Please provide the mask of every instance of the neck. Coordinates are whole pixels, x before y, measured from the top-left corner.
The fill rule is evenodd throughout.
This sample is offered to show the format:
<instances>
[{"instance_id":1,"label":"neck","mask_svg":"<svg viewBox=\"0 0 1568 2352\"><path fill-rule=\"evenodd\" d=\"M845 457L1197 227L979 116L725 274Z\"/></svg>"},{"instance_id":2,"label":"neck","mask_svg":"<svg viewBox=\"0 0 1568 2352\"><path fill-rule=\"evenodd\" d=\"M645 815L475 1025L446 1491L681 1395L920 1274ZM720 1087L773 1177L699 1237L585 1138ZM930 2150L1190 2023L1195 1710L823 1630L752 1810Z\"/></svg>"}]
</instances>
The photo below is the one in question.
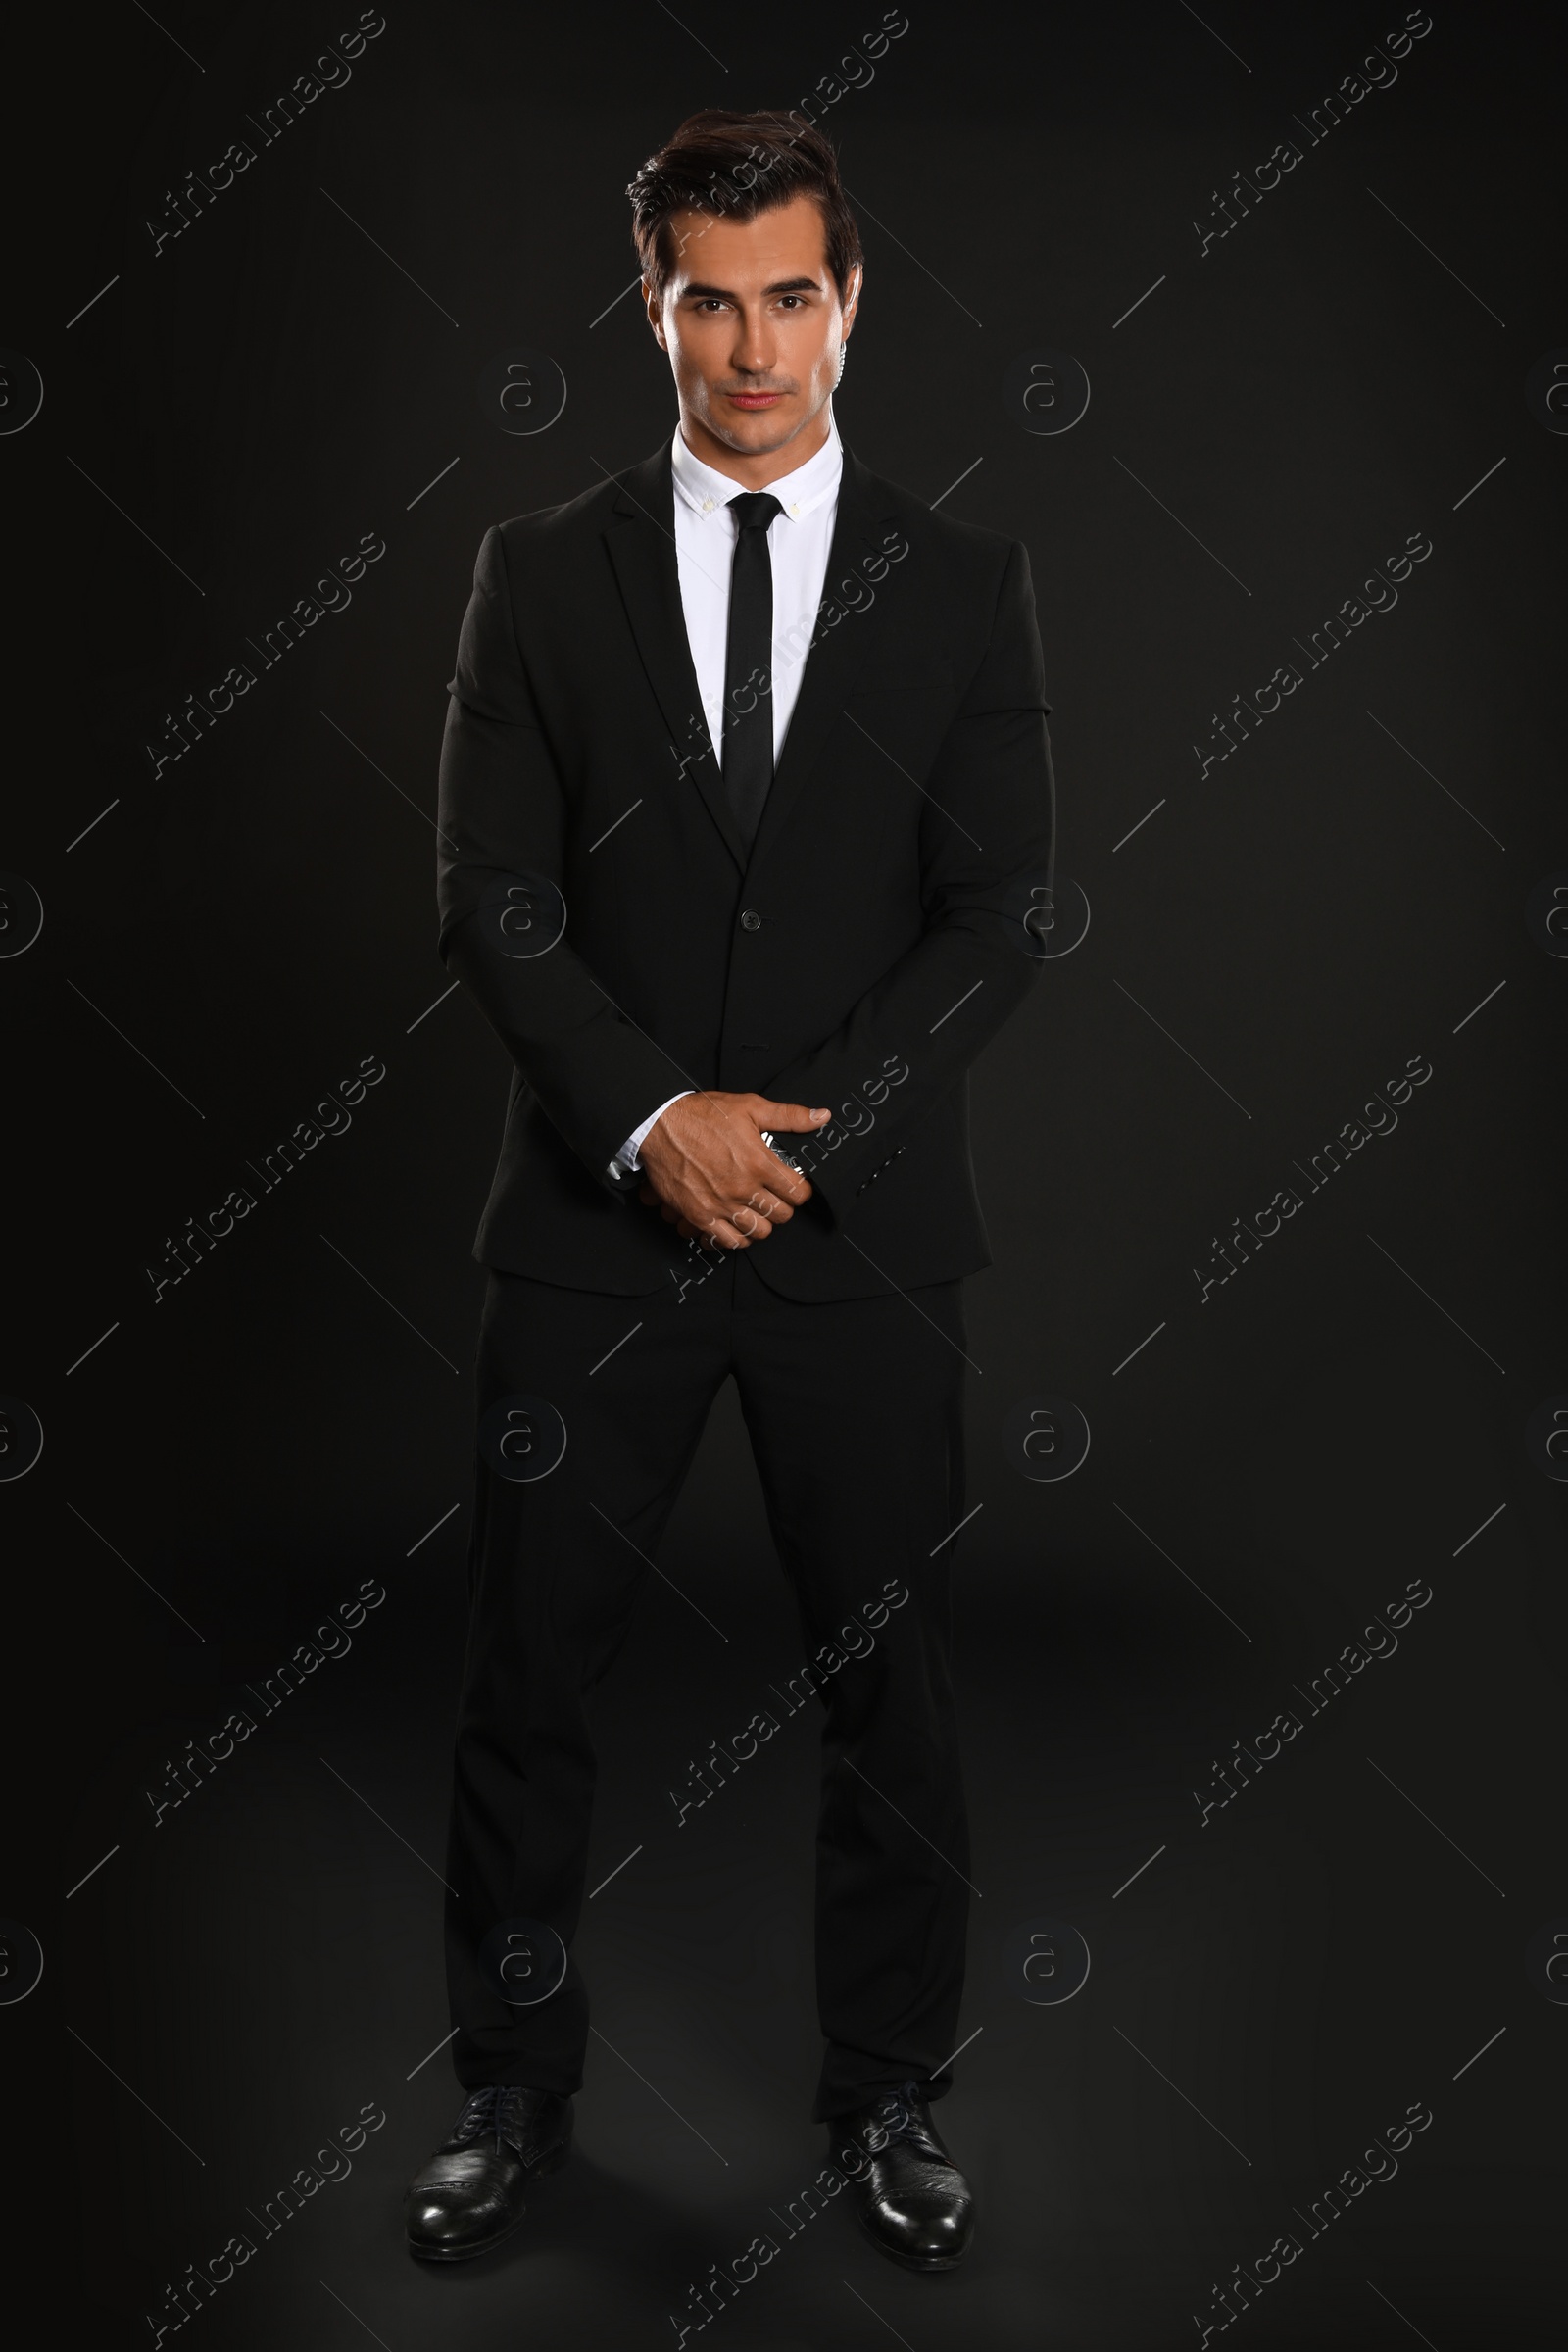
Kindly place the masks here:
<instances>
[{"instance_id":1,"label":"neck","mask_svg":"<svg viewBox=\"0 0 1568 2352\"><path fill-rule=\"evenodd\" d=\"M694 456L748 490L760 490L799 468L827 444L832 423L830 399L783 446L758 454L739 452L722 442L682 405L679 428L684 442Z\"/></svg>"}]
</instances>

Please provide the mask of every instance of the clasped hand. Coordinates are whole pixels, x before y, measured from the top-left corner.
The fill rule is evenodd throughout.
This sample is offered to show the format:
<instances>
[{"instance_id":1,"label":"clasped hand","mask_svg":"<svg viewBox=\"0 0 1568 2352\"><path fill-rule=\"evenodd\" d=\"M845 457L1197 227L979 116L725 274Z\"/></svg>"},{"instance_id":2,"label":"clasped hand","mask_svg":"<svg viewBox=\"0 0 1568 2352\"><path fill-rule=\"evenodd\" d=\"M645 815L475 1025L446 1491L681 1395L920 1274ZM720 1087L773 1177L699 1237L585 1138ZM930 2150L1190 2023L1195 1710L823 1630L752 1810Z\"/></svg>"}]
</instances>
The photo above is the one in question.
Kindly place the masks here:
<instances>
[{"instance_id":1,"label":"clasped hand","mask_svg":"<svg viewBox=\"0 0 1568 2352\"><path fill-rule=\"evenodd\" d=\"M813 1132L829 1121L830 1111L775 1102L756 1094L697 1091L672 1102L644 1140L640 1154L644 1176L638 1198L675 1226L679 1235L736 1250L767 1237L812 1196L809 1181L786 1166L761 1139L762 1132Z\"/></svg>"}]
</instances>

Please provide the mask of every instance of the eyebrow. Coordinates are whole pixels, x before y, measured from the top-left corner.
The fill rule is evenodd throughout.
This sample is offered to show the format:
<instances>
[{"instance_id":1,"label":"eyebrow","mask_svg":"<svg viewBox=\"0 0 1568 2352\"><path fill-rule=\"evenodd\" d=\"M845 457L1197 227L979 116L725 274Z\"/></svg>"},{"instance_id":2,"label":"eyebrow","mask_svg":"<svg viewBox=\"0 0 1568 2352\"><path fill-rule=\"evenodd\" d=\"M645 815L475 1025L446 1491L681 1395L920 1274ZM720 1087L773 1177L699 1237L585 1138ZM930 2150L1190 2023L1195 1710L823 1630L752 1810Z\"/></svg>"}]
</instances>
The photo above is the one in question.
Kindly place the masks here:
<instances>
[{"instance_id":1,"label":"eyebrow","mask_svg":"<svg viewBox=\"0 0 1568 2352\"><path fill-rule=\"evenodd\" d=\"M764 294L776 294L799 291L821 291L820 281L810 276L803 275L775 282L761 289ZM733 290L702 281L692 281L681 289L681 299L695 296L705 298L715 297L730 300L736 299Z\"/></svg>"}]
</instances>

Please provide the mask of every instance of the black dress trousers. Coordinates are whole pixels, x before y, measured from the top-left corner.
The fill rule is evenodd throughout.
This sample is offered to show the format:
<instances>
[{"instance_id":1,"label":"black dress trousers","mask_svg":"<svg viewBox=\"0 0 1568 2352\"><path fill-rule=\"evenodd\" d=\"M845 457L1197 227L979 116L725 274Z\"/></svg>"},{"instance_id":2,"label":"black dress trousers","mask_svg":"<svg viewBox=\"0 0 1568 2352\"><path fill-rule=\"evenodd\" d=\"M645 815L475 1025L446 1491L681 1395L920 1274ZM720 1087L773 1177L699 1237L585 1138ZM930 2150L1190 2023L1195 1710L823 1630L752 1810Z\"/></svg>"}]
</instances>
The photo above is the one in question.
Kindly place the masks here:
<instances>
[{"instance_id":1,"label":"black dress trousers","mask_svg":"<svg viewBox=\"0 0 1568 2352\"><path fill-rule=\"evenodd\" d=\"M821 1716L821 1762L815 1890L815 1972L824 2057L812 2117L841 2114L912 2078L940 2097L958 2034L970 1866L950 1665L953 1532L964 1516L961 1413L964 1324L957 1281L866 1298L808 1303L777 1296L756 1272L756 1249L787 1249L787 1228L750 1250L715 1255L686 1289L634 1300L490 1270L479 1339L477 1500L470 1554L471 1620L456 1747L445 1931L456 2070L466 2088L500 2081L570 2095L581 2085L589 1998L570 1949L585 1892L595 1763L584 1697L615 1659L719 1385L735 1377L779 1557L794 1591L808 1659L889 1583L908 1589L865 1653L821 1676L808 1704ZM509 2001L495 1966L496 1936L519 1918L552 1929L566 1953L565 1977L544 2000ZM540 1476L502 1475L493 1433L509 1414L520 1432L509 1469L551 1466ZM523 1396L552 1406L560 1421L506 1402Z\"/></svg>"}]
</instances>

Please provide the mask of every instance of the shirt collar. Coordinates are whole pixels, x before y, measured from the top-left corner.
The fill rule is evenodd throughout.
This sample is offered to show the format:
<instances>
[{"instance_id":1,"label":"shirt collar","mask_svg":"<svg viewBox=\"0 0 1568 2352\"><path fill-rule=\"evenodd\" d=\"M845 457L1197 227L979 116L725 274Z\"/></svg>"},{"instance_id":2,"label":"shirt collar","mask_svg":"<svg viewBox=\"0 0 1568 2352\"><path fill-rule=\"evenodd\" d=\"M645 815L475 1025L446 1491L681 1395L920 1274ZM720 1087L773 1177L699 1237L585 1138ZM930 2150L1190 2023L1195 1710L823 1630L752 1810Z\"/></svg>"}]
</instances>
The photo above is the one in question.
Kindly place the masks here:
<instances>
[{"instance_id":1,"label":"shirt collar","mask_svg":"<svg viewBox=\"0 0 1568 2352\"><path fill-rule=\"evenodd\" d=\"M828 437L820 449L801 466L765 486L779 500L786 519L800 521L837 492L843 468L843 447L830 412ZM700 519L710 519L739 494L743 486L697 457L688 446L677 423L671 447L672 473L676 488Z\"/></svg>"}]
</instances>

